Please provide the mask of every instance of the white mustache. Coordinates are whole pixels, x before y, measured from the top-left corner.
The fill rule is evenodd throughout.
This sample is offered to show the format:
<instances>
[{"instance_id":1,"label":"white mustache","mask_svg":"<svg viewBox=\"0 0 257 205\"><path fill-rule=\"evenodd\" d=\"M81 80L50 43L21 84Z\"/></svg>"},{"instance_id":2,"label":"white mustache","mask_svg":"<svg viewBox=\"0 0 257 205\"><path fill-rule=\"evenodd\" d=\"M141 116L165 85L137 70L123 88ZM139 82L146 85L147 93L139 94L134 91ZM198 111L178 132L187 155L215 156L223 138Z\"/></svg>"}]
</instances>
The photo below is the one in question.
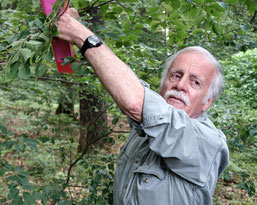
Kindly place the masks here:
<instances>
[{"instance_id":1,"label":"white mustache","mask_svg":"<svg viewBox=\"0 0 257 205\"><path fill-rule=\"evenodd\" d=\"M166 99L170 97L176 97L184 102L186 106L190 106L190 101L187 96L184 95L183 92L181 92L174 90L170 90L166 92L164 96L165 100Z\"/></svg>"}]
</instances>

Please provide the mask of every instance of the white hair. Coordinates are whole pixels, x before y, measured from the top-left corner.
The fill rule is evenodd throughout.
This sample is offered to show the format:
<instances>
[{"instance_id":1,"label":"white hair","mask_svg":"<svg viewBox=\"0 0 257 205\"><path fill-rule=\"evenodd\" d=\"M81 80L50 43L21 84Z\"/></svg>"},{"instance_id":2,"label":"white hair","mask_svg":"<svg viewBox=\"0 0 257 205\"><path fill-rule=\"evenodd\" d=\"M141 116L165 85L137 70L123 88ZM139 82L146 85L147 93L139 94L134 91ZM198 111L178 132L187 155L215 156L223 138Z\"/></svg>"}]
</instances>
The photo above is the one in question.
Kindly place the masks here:
<instances>
[{"instance_id":1,"label":"white hair","mask_svg":"<svg viewBox=\"0 0 257 205\"><path fill-rule=\"evenodd\" d=\"M180 54L188 52L199 52L203 55L207 57L207 58L214 67L216 70L216 74L213 80L212 79L212 83L210 86L206 95L203 100L203 104L207 103L207 101L213 97L214 97L214 99L218 98L222 90L223 84L224 82L223 77L223 73L222 68L220 64L210 52L203 48L199 46L191 46L193 47L188 47L183 49L172 55L167 59L164 65L164 70L163 70L160 84L160 88L162 88L168 74L169 69L174 61L176 57L178 57Z\"/></svg>"}]
</instances>

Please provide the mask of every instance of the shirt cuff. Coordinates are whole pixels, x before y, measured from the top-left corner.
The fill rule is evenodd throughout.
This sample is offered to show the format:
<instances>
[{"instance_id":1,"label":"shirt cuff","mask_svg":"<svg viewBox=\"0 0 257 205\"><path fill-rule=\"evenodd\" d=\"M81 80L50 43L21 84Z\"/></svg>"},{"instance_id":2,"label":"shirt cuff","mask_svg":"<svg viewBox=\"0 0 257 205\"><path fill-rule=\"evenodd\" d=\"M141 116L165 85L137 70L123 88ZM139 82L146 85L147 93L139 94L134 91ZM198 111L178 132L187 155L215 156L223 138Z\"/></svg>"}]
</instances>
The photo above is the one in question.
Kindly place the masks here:
<instances>
[{"instance_id":1,"label":"shirt cuff","mask_svg":"<svg viewBox=\"0 0 257 205\"><path fill-rule=\"evenodd\" d=\"M168 104L166 102L159 94L146 87L145 88L145 93L143 109L143 121L142 123L143 127L147 128L148 127L154 126L165 123L169 123L171 116L169 110L174 108Z\"/></svg>"}]
</instances>

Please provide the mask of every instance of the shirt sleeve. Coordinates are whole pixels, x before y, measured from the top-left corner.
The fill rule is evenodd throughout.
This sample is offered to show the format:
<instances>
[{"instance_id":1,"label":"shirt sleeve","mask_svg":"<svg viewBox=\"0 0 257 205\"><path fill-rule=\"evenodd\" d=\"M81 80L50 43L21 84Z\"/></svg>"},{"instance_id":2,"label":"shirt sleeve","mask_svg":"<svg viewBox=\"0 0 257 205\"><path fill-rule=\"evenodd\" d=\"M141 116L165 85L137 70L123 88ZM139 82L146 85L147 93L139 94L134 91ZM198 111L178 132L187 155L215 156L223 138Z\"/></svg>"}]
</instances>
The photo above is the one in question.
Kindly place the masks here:
<instances>
[{"instance_id":1,"label":"shirt sleeve","mask_svg":"<svg viewBox=\"0 0 257 205\"><path fill-rule=\"evenodd\" d=\"M151 150L162 157L170 170L187 180L192 182L200 186L205 186L209 176L212 172L217 171L217 177L224 170L228 163L228 151L224 134L221 131L217 130L210 120L200 121L199 120L190 118L183 110L176 109L170 105L158 94L146 87L145 88L145 96L143 110L143 120L141 127L149 138L149 145ZM213 169L213 165L217 165L217 167Z\"/></svg>"}]
</instances>

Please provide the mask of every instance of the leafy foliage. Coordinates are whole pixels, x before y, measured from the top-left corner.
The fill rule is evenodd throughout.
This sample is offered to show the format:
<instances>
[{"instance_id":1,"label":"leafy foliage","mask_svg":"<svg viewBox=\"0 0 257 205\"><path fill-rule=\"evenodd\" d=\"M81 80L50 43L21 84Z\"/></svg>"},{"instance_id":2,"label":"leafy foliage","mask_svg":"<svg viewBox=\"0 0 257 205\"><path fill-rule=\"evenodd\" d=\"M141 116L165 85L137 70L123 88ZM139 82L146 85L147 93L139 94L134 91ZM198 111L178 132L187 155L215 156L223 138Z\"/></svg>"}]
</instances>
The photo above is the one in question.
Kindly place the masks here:
<instances>
[{"instance_id":1,"label":"leafy foliage","mask_svg":"<svg viewBox=\"0 0 257 205\"><path fill-rule=\"evenodd\" d=\"M235 55L229 60L225 62L224 63L226 74L225 72L227 83L227 87L226 89L230 90L231 94L233 93L234 98L236 99L241 98L245 99L246 104L252 108L255 109L257 108L257 101L256 103L257 95L256 91L257 89L257 59L257 49L253 49L255 50L249 50L245 52L241 52Z\"/></svg>"},{"instance_id":2,"label":"leafy foliage","mask_svg":"<svg viewBox=\"0 0 257 205\"><path fill-rule=\"evenodd\" d=\"M232 56L225 61L222 62L224 68L225 82L225 88L220 100L212 107L209 113L212 117L213 121L226 135L229 146L231 152L235 152L228 168L223 175L225 181L233 181L233 178L237 178L238 188L246 190L250 197L255 195L256 177L256 171L251 171L251 166L255 167L257 140L257 119L256 104L254 96L256 96L256 63L257 49L253 49L245 52L240 52ZM243 154L236 153L237 150ZM241 181L238 180L241 177Z\"/></svg>"},{"instance_id":3,"label":"leafy foliage","mask_svg":"<svg viewBox=\"0 0 257 205\"><path fill-rule=\"evenodd\" d=\"M214 107L210 112L218 126L222 129L228 138L231 148L236 148L242 151L244 150L244 144L253 145L256 141L257 128L256 119L256 82L257 78L256 73L256 63L257 49L249 50L245 53L241 52L234 55L230 58L222 63L224 68L225 82L225 86L221 101L214 105Z\"/></svg>"}]
</instances>

